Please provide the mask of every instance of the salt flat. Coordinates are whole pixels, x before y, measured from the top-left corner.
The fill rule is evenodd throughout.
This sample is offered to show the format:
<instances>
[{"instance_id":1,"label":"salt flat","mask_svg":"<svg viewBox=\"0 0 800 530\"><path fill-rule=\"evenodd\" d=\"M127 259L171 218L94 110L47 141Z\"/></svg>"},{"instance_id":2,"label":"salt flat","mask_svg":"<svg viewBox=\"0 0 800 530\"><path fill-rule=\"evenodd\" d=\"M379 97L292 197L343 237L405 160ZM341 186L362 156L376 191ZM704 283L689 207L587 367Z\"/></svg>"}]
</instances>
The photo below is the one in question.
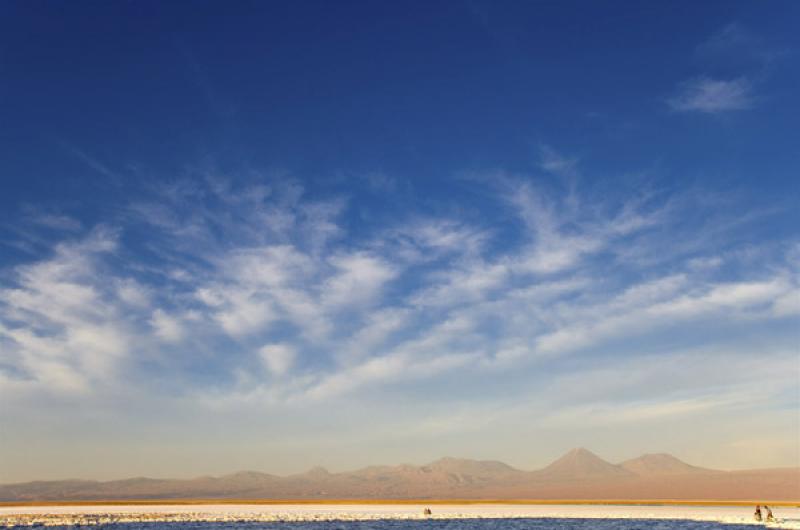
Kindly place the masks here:
<instances>
[{"instance_id":1,"label":"salt flat","mask_svg":"<svg viewBox=\"0 0 800 530\"><path fill-rule=\"evenodd\" d=\"M429 506L434 513L430 516L423 515L424 504L395 505L391 504L324 504L234 505L228 504L176 505L97 505L75 506L0 506L0 526L92 524L155 521L172 522L200 521L217 522L242 521L346 521L388 519L525 518L600 518L623 519L668 519L710 521L724 523L755 524L752 517L753 506L669 506L647 505L520 505L485 504L454 505L438 504ZM761 523L774 528L800 529L800 507L779 507L773 510L778 521L774 523Z\"/></svg>"}]
</instances>

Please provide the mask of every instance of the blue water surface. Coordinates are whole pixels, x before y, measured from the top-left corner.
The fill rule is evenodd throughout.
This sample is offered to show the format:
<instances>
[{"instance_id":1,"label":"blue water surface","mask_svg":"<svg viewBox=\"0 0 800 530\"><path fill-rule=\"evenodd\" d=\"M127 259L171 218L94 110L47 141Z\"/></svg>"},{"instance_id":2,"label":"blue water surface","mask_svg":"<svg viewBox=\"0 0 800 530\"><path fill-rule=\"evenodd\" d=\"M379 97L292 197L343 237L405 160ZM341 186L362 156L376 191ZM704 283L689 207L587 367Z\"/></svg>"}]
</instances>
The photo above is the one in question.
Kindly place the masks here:
<instances>
[{"instance_id":1,"label":"blue water surface","mask_svg":"<svg viewBox=\"0 0 800 530\"><path fill-rule=\"evenodd\" d=\"M118 523L100 525L103 530L401 530L608 530L734 530L751 529L759 525L737 524L725 524L713 522L678 520L608 519L534 518L517 518L509 519L500 518L496 519L393 520L296 522L238 522L234 523L190 522ZM75 527L50 527L54 530L57 528L70 529Z\"/></svg>"}]
</instances>

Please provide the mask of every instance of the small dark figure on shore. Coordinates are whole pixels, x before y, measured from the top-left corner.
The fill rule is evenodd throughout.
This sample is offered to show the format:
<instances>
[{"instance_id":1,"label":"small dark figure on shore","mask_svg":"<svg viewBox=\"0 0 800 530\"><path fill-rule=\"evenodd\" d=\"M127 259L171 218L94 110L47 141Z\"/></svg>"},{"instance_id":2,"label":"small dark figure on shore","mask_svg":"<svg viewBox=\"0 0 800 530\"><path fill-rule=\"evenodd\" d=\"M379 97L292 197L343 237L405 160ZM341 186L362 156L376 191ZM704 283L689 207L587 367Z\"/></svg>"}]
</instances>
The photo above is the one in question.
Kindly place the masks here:
<instances>
[{"instance_id":1,"label":"small dark figure on shore","mask_svg":"<svg viewBox=\"0 0 800 530\"><path fill-rule=\"evenodd\" d=\"M754 519L757 521L762 521L762 514L760 505L757 505L754 514Z\"/></svg>"},{"instance_id":2,"label":"small dark figure on shore","mask_svg":"<svg viewBox=\"0 0 800 530\"><path fill-rule=\"evenodd\" d=\"M764 508L767 514L766 519L767 522L774 522L774 517L771 510L768 506L765 505Z\"/></svg>"},{"instance_id":3,"label":"small dark figure on shore","mask_svg":"<svg viewBox=\"0 0 800 530\"><path fill-rule=\"evenodd\" d=\"M432 515L432 510L431 512L430 508L425 508L423 513L425 514L423 515L429 516L427 515Z\"/></svg>"}]
</instances>

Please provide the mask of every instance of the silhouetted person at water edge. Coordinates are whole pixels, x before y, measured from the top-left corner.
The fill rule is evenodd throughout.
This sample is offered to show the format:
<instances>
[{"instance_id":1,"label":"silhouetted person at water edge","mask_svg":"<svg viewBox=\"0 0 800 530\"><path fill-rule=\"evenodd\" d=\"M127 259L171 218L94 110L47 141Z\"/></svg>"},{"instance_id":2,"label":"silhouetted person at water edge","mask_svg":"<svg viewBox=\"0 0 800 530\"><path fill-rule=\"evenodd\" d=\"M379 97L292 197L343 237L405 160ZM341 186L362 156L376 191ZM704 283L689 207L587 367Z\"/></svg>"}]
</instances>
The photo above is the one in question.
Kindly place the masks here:
<instances>
[{"instance_id":1,"label":"silhouetted person at water edge","mask_svg":"<svg viewBox=\"0 0 800 530\"><path fill-rule=\"evenodd\" d=\"M767 514L766 519L767 522L774 522L774 520L775 520L770 508L769 507L765 505L764 508L765 509Z\"/></svg>"},{"instance_id":2,"label":"silhouetted person at water edge","mask_svg":"<svg viewBox=\"0 0 800 530\"><path fill-rule=\"evenodd\" d=\"M757 505L754 514L754 519L757 521L762 521L762 514L760 505Z\"/></svg>"},{"instance_id":3,"label":"silhouetted person at water edge","mask_svg":"<svg viewBox=\"0 0 800 530\"><path fill-rule=\"evenodd\" d=\"M431 512L430 508L425 508L423 513L427 516L432 515L432 510Z\"/></svg>"}]
</instances>

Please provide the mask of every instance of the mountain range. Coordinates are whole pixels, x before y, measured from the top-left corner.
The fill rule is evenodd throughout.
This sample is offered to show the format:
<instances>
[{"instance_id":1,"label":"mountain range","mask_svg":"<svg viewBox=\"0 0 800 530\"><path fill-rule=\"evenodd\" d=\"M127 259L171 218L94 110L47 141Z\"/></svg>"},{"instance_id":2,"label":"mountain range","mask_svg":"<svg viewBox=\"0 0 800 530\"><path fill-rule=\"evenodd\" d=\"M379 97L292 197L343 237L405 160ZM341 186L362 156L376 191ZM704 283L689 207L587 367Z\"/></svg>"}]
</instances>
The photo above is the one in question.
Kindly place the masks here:
<instances>
[{"instance_id":1,"label":"mountain range","mask_svg":"<svg viewBox=\"0 0 800 530\"><path fill-rule=\"evenodd\" d=\"M351 472L331 473L320 466L296 475L280 476L251 471L245 471L218 477L201 477L190 479L165 479L137 478L107 481L70 480L32 482L0 485L0 501L11 502L168 499L473 499L670 500L749 500L800 501L800 467L737 471L721 471L692 466L668 454L648 454L617 464L607 462L586 449L578 448L570 451L543 469L523 471L498 461L481 461L446 457L426 465L371 466Z\"/></svg>"}]
</instances>

